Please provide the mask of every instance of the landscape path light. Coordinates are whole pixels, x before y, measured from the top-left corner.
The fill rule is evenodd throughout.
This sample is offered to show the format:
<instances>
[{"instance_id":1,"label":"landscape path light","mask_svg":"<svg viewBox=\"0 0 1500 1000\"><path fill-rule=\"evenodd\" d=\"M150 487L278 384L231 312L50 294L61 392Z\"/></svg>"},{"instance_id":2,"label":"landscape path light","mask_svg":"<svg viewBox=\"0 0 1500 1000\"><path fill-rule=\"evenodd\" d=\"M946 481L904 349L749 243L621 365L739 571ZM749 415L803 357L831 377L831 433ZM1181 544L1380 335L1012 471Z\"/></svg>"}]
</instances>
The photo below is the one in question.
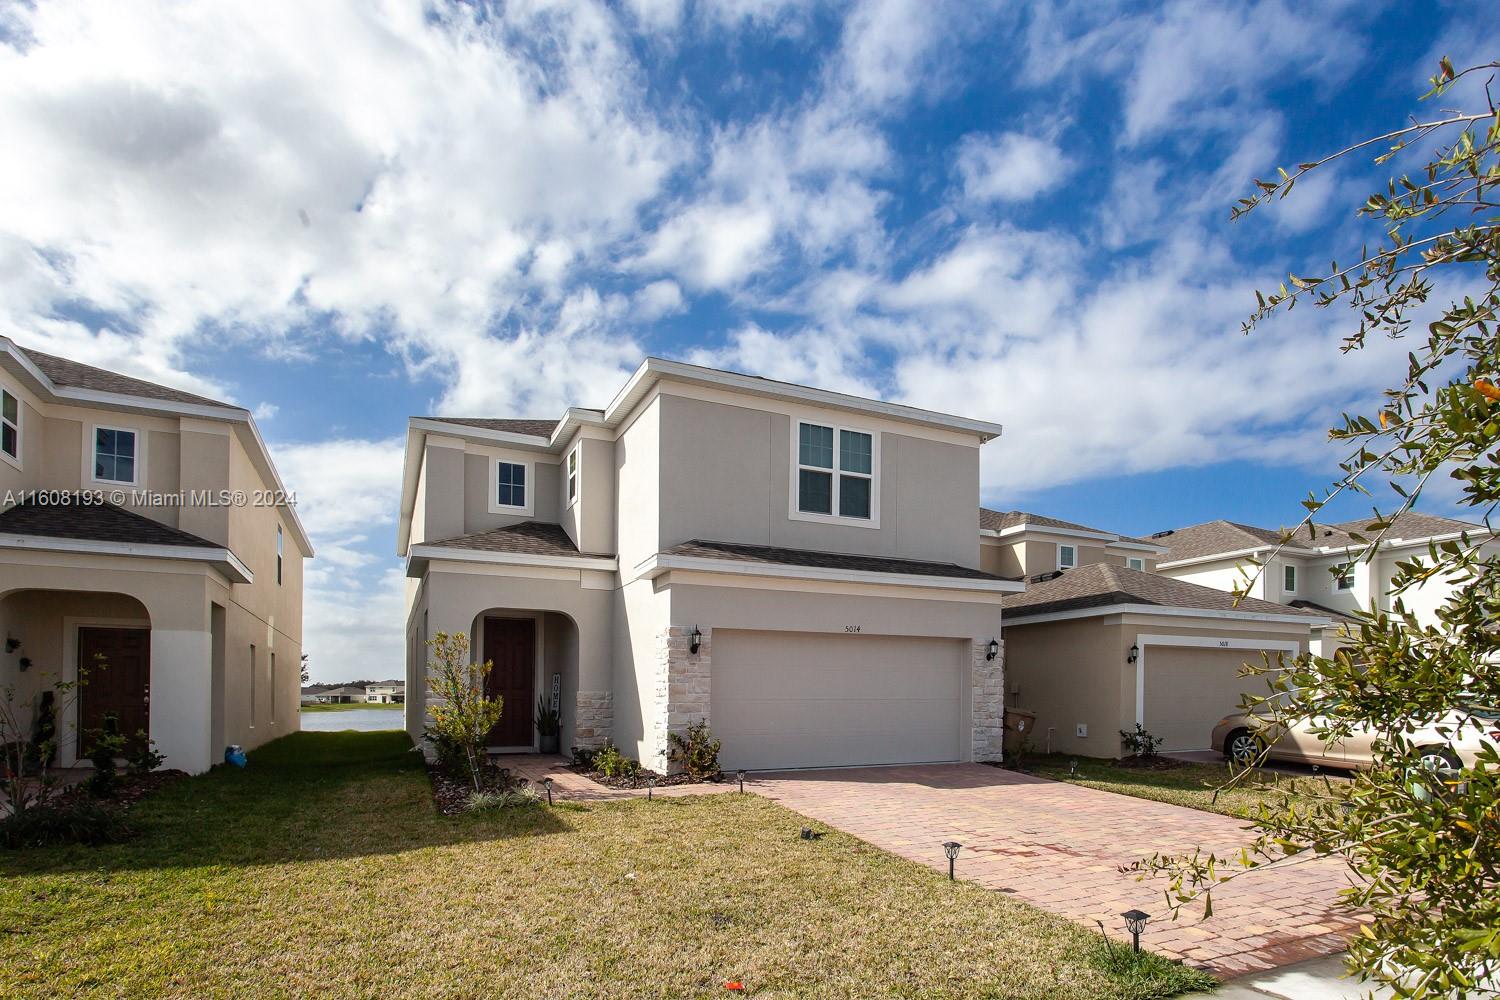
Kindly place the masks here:
<instances>
[{"instance_id":1,"label":"landscape path light","mask_svg":"<svg viewBox=\"0 0 1500 1000\"><path fill-rule=\"evenodd\" d=\"M737 769L736 776L739 786L739 791L742 795L744 792L744 784L746 775L746 771L743 769Z\"/></svg>"},{"instance_id":2,"label":"landscape path light","mask_svg":"<svg viewBox=\"0 0 1500 1000\"><path fill-rule=\"evenodd\" d=\"M554 779L551 775L544 777L543 781L546 791L549 806L553 805L553 787Z\"/></svg>"},{"instance_id":3,"label":"landscape path light","mask_svg":"<svg viewBox=\"0 0 1500 1000\"><path fill-rule=\"evenodd\" d=\"M1138 909L1132 909L1121 914L1133 939L1133 951L1140 952L1140 935L1150 918L1147 913Z\"/></svg>"},{"instance_id":4,"label":"landscape path light","mask_svg":"<svg viewBox=\"0 0 1500 1000\"><path fill-rule=\"evenodd\" d=\"M949 863L949 874L950 880L955 880L955 869L956 859L962 846L961 844L955 841L948 841L943 844L944 853Z\"/></svg>"}]
</instances>

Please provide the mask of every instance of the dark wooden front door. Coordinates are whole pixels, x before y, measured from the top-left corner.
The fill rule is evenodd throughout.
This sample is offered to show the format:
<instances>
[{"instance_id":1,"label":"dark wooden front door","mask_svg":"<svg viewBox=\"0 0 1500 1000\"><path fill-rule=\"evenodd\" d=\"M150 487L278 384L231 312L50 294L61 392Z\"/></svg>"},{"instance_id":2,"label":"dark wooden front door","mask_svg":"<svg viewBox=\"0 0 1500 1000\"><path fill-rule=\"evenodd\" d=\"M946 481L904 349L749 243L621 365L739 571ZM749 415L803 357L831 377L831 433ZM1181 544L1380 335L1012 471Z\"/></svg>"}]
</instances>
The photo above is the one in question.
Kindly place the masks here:
<instances>
[{"instance_id":1,"label":"dark wooden front door","mask_svg":"<svg viewBox=\"0 0 1500 1000\"><path fill-rule=\"evenodd\" d=\"M531 619L485 618L483 658L494 664L486 679L486 695L503 699L502 718L489 735L488 745L498 747L530 747L533 743L533 717L535 696L536 644L536 622Z\"/></svg>"},{"instance_id":2,"label":"dark wooden front door","mask_svg":"<svg viewBox=\"0 0 1500 1000\"><path fill-rule=\"evenodd\" d=\"M117 731L133 743L136 732L149 730L150 633L148 629L80 627L78 633L78 666L87 677L80 694L79 753L88 753L88 734L90 730L105 729L106 716L114 716Z\"/></svg>"}]
</instances>

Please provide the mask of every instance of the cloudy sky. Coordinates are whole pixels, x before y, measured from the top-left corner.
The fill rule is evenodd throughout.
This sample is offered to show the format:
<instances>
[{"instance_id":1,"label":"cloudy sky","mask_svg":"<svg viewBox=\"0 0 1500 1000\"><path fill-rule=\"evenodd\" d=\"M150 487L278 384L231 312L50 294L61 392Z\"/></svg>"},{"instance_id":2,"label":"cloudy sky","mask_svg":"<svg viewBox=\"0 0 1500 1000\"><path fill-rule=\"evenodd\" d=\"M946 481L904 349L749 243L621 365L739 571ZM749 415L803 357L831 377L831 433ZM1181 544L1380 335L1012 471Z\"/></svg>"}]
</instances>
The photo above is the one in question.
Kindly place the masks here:
<instances>
[{"instance_id":1,"label":"cloudy sky","mask_svg":"<svg viewBox=\"0 0 1500 1000\"><path fill-rule=\"evenodd\" d=\"M1468 4L1184 2L1151 9L1103 2L1016 4L899 0L817 5L772 0L458 3L374 2L143 3L110 0L0 5L0 331L27 345L251 406L320 550L309 571L306 635L316 678L400 675L401 568L393 552L403 425L410 414L554 417L565 404L601 405L647 352L1002 421L1008 430L984 457L984 500L1138 533L1224 516L1273 526L1297 518L1296 500L1337 471L1324 434L1341 410L1365 405L1405 353L1400 343L1341 356L1347 317L1302 309L1246 338L1238 331L1256 288L1349 254L1370 232L1352 213L1377 175L1358 162L1308 180L1290 201L1231 226L1227 210L1256 177L1390 127L1412 110L1441 53L1462 61L1500 48Z\"/></svg>"}]
</instances>

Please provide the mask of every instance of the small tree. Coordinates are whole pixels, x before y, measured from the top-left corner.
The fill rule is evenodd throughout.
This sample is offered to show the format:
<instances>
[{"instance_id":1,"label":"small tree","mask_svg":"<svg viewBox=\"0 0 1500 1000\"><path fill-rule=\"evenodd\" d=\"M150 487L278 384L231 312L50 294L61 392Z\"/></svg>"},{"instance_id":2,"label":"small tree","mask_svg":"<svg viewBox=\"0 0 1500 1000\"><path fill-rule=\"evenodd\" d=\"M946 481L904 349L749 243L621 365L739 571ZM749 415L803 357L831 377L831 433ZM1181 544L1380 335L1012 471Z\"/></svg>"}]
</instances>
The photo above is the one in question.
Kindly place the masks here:
<instances>
[{"instance_id":1,"label":"small tree","mask_svg":"<svg viewBox=\"0 0 1500 1000\"><path fill-rule=\"evenodd\" d=\"M300 657L300 684L304 686L308 685L310 678L308 663L309 658L307 653L302 653Z\"/></svg>"},{"instance_id":2,"label":"small tree","mask_svg":"<svg viewBox=\"0 0 1500 1000\"><path fill-rule=\"evenodd\" d=\"M429 642L434 658L428 665L428 688L433 700L430 709L433 721L429 729L435 739L446 742L460 750L476 792L481 790L481 776L487 735L502 718L503 700L485 695L485 680L494 666L489 660L478 664L470 659L470 641L466 634L438 632Z\"/></svg>"},{"instance_id":3,"label":"small tree","mask_svg":"<svg viewBox=\"0 0 1500 1000\"><path fill-rule=\"evenodd\" d=\"M4 772L0 784L14 814L18 815L46 801L56 789L59 780L52 768L60 743L57 720L65 715L76 703L89 671L80 667L78 679L66 681L59 675L48 675L30 697L18 699L16 682L0 687L0 769ZM95 669L102 668L106 661L101 653L95 656Z\"/></svg>"}]
</instances>

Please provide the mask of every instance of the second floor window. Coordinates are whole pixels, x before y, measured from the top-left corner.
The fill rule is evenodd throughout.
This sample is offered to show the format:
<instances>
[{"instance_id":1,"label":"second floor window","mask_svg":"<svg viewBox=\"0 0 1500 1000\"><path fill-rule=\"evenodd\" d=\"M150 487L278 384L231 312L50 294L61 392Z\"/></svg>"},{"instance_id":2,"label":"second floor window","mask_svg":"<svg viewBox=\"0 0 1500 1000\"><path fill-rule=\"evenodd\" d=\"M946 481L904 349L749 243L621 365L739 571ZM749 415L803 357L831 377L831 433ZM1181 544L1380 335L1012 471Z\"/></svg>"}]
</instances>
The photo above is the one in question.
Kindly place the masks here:
<instances>
[{"instance_id":1,"label":"second floor window","mask_svg":"<svg viewBox=\"0 0 1500 1000\"><path fill-rule=\"evenodd\" d=\"M799 512L865 520L871 520L874 489L874 440L870 433L801 422L798 432L798 455L796 508Z\"/></svg>"},{"instance_id":2,"label":"second floor window","mask_svg":"<svg viewBox=\"0 0 1500 1000\"><path fill-rule=\"evenodd\" d=\"M1076 546L1060 544L1058 547L1058 569L1064 569L1075 568L1077 565L1077 557Z\"/></svg>"},{"instance_id":3,"label":"second floor window","mask_svg":"<svg viewBox=\"0 0 1500 1000\"><path fill-rule=\"evenodd\" d=\"M1354 575L1352 567L1342 567L1338 570L1335 580L1335 591L1348 591L1353 589L1354 585Z\"/></svg>"},{"instance_id":4,"label":"second floor window","mask_svg":"<svg viewBox=\"0 0 1500 1000\"><path fill-rule=\"evenodd\" d=\"M522 464L500 461L497 468L497 489L496 502L499 506L523 508L526 506L526 466Z\"/></svg>"},{"instance_id":5,"label":"second floor window","mask_svg":"<svg viewBox=\"0 0 1500 1000\"><path fill-rule=\"evenodd\" d=\"M567 456L567 502L569 506L577 500L579 493L579 483L580 477L579 458L580 447L575 447Z\"/></svg>"},{"instance_id":6,"label":"second floor window","mask_svg":"<svg viewBox=\"0 0 1500 1000\"><path fill-rule=\"evenodd\" d=\"M283 581L283 564L284 546L283 529L279 524L276 531L276 581L279 587Z\"/></svg>"},{"instance_id":7,"label":"second floor window","mask_svg":"<svg viewBox=\"0 0 1500 1000\"><path fill-rule=\"evenodd\" d=\"M1127 568L1134 570L1141 571L1145 571L1145 562L1143 558L1139 557L1128 557L1126 561Z\"/></svg>"},{"instance_id":8,"label":"second floor window","mask_svg":"<svg viewBox=\"0 0 1500 1000\"><path fill-rule=\"evenodd\" d=\"M1295 593L1297 588L1296 569L1295 565L1284 565L1284 591L1288 593Z\"/></svg>"},{"instance_id":9,"label":"second floor window","mask_svg":"<svg viewBox=\"0 0 1500 1000\"><path fill-rule=\"evenodd\" d=\"M0 451L11 458L19 461L20 435L20 409L18 399L8 391L0 390Z\"/></svg>"},{"instance_id":10,"label":"second floor window","mask_svg":"<svg viewBox=\"0 0 1500 1000\"><path fill-rule=\"evenodd\" d=\"M136 464L137 458L137 442L136 431L100 427L95 429L94 478L100 481L134 484L137 480Z\"/></svg>"}]
</instances>

